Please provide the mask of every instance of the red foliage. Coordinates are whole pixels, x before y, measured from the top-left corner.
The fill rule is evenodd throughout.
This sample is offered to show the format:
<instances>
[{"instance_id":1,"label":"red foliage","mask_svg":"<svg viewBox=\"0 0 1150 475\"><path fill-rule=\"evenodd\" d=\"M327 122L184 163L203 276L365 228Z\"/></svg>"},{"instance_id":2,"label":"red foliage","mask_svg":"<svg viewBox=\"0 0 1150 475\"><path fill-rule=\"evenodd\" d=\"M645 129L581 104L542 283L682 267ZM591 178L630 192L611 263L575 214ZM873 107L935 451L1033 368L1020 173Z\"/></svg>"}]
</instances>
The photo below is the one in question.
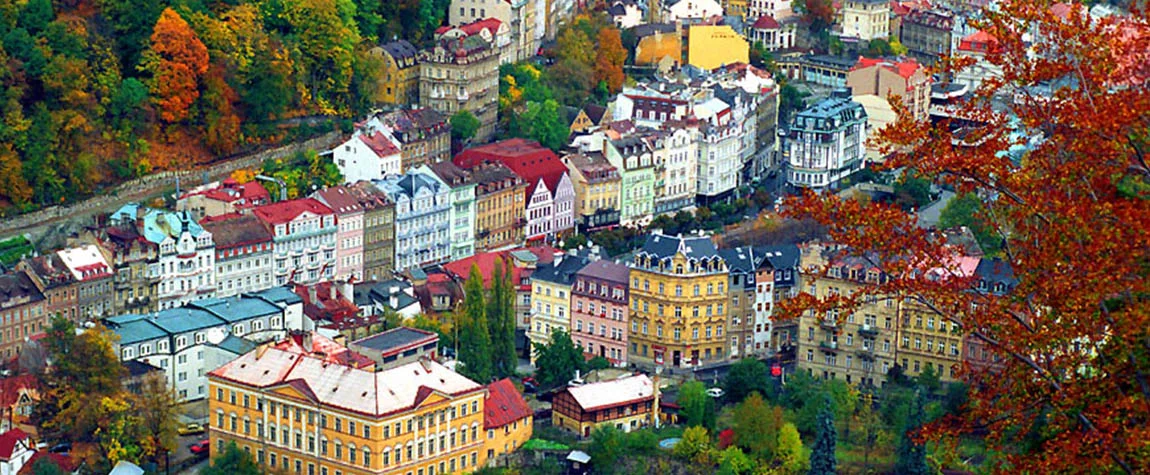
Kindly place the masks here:
<instances>
[{"instance_id":1,"label":"red foliage","mask_svg":"<svg viewBox=\"0 0 1150 475\"><path fill-rule=\"evenodd\" d=\"M168 123L181 121L187 117L189 108L199 96L198 78L207 71L209 58L207 49L187 23L172 8L166 8L158 19L151 37L152 44L146 64L153 74L151 88L162 119Z\"/></svg>"}]
</instances>

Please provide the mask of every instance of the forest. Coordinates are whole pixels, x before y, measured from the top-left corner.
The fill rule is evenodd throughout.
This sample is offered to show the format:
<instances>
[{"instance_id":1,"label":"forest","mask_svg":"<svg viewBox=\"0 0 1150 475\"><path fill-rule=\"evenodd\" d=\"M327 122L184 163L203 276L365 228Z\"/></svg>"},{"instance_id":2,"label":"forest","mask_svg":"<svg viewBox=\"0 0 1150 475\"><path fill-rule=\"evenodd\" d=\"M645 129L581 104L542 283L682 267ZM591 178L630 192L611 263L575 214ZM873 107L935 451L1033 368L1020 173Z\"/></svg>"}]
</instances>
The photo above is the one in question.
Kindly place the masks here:
<instances>
[{"instance_id":1,"label":"forest","mask_svg":"<svg viewBox=\"0 0 1150 475\"><path fill-rule=\"evenodd\" d=\"M377 94L376 76L382 62L369 51L377 43L401 37L419 45L429 42L435 28L443 22L449 0L57 0L0 0L0 145L0 214L22 212L90 195L117 183L158 170L185 169L225 156L296 139L371 109Z\"/></svg>"}]
</instances>

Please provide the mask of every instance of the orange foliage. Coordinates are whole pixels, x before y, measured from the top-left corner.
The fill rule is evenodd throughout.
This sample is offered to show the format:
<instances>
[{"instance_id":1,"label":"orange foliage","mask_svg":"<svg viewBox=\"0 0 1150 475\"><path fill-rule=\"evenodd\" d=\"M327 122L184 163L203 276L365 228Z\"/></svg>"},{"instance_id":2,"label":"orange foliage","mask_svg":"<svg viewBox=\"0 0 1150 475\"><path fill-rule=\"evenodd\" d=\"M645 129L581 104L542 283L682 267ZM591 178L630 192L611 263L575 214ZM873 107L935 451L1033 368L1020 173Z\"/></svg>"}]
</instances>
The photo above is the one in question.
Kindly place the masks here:
<instances>
[{"instance_id":1,"label":"orange foliage","mask_svg":"<svg viewBox=\"0 0 1150 475\"><path fill-rule=\"evenodd\" d=\"M151 88L162 119L169 123L181 121L187 117L189 108L199 96L198 80L208 69L209 58L207 49L187 23L172 8L165 8L155 26L151 39L151 50L146 53L145 67L153 73Z\"/></svg>"},{"instance_id":2,"label":"orange foliage","mask_svg":"<svg viewBox=\"0 0 1150 475\"><path fill-rule=\"evenodd\" d=\"M240 127L241 121L234 104L239 100L239 96L227 83L223 76L225 68L213 65L204 79L206 92L204 98L207 106L205 115L207 119L208 125L205 136L205 143L214 152L221 155L231 154L242 137Z\"/></svg>"},{"instance_id":3,"label":"orange foliage","mask_svg":"<svg viewBox=\"0 0 1150 475\"><path fill-rule=\"evenodd\" d=\"M623 66L626 60L627 54L621 43L621 36L619 30L613 27L600 28L597 40L598 46L594 65L596 82L605 81L611 94L621 90L625 77L623 70Z\"/></svg>"},{"instance_id":4,"label":"orange foliage","mask_svg":"<svg viewBox=\"0 0 1150 475\"><path fill-rule=\"evenodd\" d=\"M32 191L23 175L22 165L16 153L12 150L10 145L0 145L0 197L3 197L16 204L23 204L32 198Z\"/></svg>"}]
</instances>

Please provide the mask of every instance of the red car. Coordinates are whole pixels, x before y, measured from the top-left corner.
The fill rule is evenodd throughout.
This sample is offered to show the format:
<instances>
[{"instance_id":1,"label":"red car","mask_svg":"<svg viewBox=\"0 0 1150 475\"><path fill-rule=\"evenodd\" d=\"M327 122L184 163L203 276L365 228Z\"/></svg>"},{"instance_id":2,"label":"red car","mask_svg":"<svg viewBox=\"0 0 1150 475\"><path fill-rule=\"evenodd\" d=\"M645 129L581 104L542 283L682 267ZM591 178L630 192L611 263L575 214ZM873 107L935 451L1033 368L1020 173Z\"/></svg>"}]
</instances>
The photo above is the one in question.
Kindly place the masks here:
<instances>
[{"instance_id":1,"label":"red car","mask_svg":"<svg viewBox=\"0 0 1150 475\"><path fill-rule=\"evenodd\" d=\"M192 453L196 455L208 455L210 450L210 439L204 439L202 440L190 445L189 448Z\"/></svg>"}]
</instances>

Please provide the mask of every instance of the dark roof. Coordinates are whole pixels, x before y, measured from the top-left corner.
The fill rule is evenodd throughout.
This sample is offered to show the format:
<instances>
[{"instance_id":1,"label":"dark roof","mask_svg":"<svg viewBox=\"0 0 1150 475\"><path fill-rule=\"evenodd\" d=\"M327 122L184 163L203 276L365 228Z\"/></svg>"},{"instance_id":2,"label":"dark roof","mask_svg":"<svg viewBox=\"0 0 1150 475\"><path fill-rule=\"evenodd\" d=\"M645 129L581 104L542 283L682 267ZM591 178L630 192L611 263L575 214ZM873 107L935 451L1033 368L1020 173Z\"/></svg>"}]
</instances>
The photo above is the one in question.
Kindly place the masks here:
<instances>
[{"instance_id":1,"label":"dark roof","mask_svg":"<svg viewBox=\"0 0 1150 475\"><path fill-rule=\"evenodd\" d=\"M76 281L72 273L55 252L43 255L34 257L23 262L28 266L29 271L36 276L46 289L51 289L68 285Z\"/></svg>"},{"instance_id":2,"label":"dark roof","mask_svg":"<svg viewBox=\"0 0 1150 475\"><path fill-rule=\"evenodd\" d=\"M775 269L781 269L798 268L801 254L797 246L793 244L788 245L764 246L757 248L756 252L761 253L764 259L761 263L760 267L769 267Z\"/></svg>"},{"instance_id":3,"label":"dark roof","mask_svg":"<svg viewBox=\"0 0 1150 475\"><path fill-rule=\"evenodd\" d=\"M399 40L386 43L381 45L381 48L391 56L396 59L414 59L417 57L418 51L411 43L405 40Z\"/></svg>"},{"instance_id":4,"label":"dark roof","mask_svg":"<svg viewBox=\"0 0 1150 475\"><path fill-rule=\"evenodd\" d=\"M354 301L357 306L374 304L378 302L397 311L419 302L416 298L407 293L413 287L410 283L397 279L391 279L382 282L371 281L356 283L353 288ZM397 305L392 307L389 298L394 295L397 300Z\"/></svg>"},{"instance_id":5,"label":"dark roof","mask_svg":"<svg viewBox=\"0 0 1150 475\"><path fill-rule=\"evenodd\" d=\"M577 272L577 275L587 277L600 279L611 282L616 282L624 284L628 284L630 270L626 265L620 264L607 259L601 259L590 263Z\"/></svg>"},{"instance_id":6,"label":"dark roof","mask_svg":"<svg viewBox=\"0 0 1150 475\"><path fill-rule=\"evenodd\" d=\"M241 356L253 350L257 347L256 343L229 333L226 337L214 346L227 351L237 356Z\"/></svg>"},{"instance_id":7,"label":"dark roof","mask_svg":"<svg viewBox=\"0 0 1150 475\"><path fill-rule=\"evenodd\" d=\"M432 332L408 327L399 327L384 332L355 341L353 344L369 349L384 352L397 348L418 343L429 338L438 338L436 334Z\"/></svg>"},{"instance_id":8,"label":"dark roof","mask_svg":"<svg viewBox=\"0 0 1150 475\"><path fill-rule=\"evenodd\" d=\"M484 429L498 428L519 420L532 416L533 412L517 389L513 385L510 379L503 379L488 385L488 392L484 405Z\"/></svg>"},{"instance_id":9,"label":"dark roof","mask_svg":"<svg viewBox=\"0 0 1150 475\"><path fill-rule=\"evenodd\" d=\"M334 211L339 215L361 212L363 211L363 207L359 202L358 198L349 191L346 187L339 185L320 190L315 193L314 197L330 207Z\"/></svg>"},{"instance_id":10,"label":"dark roof","mask_svg":"<svg viewBox=\"0 0 1150 475\"><path fill-rule=\"evenodd\" d=\"M523 180L503 163L494 161L476 165L470 169L472 177L477 184L482 185L493 183L501 182L505 180L511 180L516 183L521 183Z\"/></svg>"},{"instance_id":11,"label":"dark roof","mask_svg":"<svg viewBox=\"0 0 1150 475\"><path fill-rule=\"evenodd\" d=\"M695 259L721 257L709 236L670 236L659 233L655 233L648 236L639 253L649 254L659 259L672 258L676 253L681 252L687 257Z\"/></svg>"},{"instance_id":12,"label":"dark roof","mask_svg":"<svg viewBox=\"0 0 1150 475\"><path fill-rule=\"evenodd\" d=\"M259 219L252 215L233 215L228 219L219 221L211 220L204 220L201 224L207 231L211 233L217 250L226 249L258 243L269 242L273 239L272 235Z\"/></svg>"},{"instance_id":13,"label":"dark roof","mask_svg":"<svg viewBox=\"0 0 1150 475\"><path fill-rule=\"evenodd\" d=\"M676 26L672 24L662 23L653 23L649 24L644 24L633 27L632 30L636 38L639 39L659 33L672 33L676 31Z\"/></svg>"},{"instance_id":14,"label":"dark roof","mask_svg":"<svg viewBox=\"0 0 1150 475\"><path fill-rule=\"evenodd\" d=\"M751 273L755 271L763 260L763 256L758 253L753 247L746 246L720 250L719 253L727 263L729 269L733 272Z\"/></svg>"},{"instance_id":15,"label":"dark roof","mask_svg":"<svg viewBox=\"0 0 1150 475\"><path fill-rule=\"evenodd\" d=\"M120 363L125 369L129 377L137 377L158 371L162 372L162 369L138 360L131 360Z\"/></svg>"},{"instance_id":16,"label":"dark roof","mask_svg":"<svg viewBox=\"0 0 1150 475\"><path fill-rule=\"evenodd\" d=\"M450 187L456 187L473 183L472 177L470 172L457 166L453 163L449 161L444 161L435 163L429 165L430 169L443 181Z\"/></svg>"},{"instance_id":17,"label":"dark roof","mask_svg":"<svg viewBox=\"0 0 1150 475\"><path fill-rule=\"evenodd\" d=\"M381 190L372 183L368 181L361 181L347 186L349 192L355 197L363 208L368 211L380 208L384 208L393 205L387 194Z\"/></svg>"},{"instance_id":18,"label":"dark roof","mask_svg":"<svg viewBox=\"0 0 1150 475\"><path fill-rule=\"evenodd\" d=\"M984 258L980 260L975 272L980 280L986 282L987 288L994 289L996 284L1002 283L1006 286L1007 291L1011 290L1019 283L1014 274L1010 263L999 258Z\"/></svg>"},{"instance_id":19,"label":"dark roof","mask_svg":"<svg viewBox=\"0 0 1150 475\"><path fill-rule=\"evenodd\" d=\"M594 124L598 125L607 111L606 107L601 106L596 104L587 104L583 109L584 112L588 117Z\"/></svg>"},{"instance_id":20,"label":"dark roof","mask_svg":"<svg viewBox=\"0 0 1150 475\"><path fill-rule=\"evenodd\" d=\"M532 279L542 280L548 282L568 285L572 283L575 275L577 273L590 263L589 259L585 257L576 255L564 254L558 265L554 263L540 264L532 275Z\"/></svg>"},{"instance_id":21,"label":"dark roof","mask_svg":"<svg viewBox=\"0 0 1150 475\"><path fill-rule=\"evenodd\" d=\"M19 305L23 305L44 300L44 296L36 287L28 275L23 272L16 272L14 273L0 275L0 309L5 309ZM28 303L17 303L14 300L28 298Z\"/></svg>"}]
</instances>

